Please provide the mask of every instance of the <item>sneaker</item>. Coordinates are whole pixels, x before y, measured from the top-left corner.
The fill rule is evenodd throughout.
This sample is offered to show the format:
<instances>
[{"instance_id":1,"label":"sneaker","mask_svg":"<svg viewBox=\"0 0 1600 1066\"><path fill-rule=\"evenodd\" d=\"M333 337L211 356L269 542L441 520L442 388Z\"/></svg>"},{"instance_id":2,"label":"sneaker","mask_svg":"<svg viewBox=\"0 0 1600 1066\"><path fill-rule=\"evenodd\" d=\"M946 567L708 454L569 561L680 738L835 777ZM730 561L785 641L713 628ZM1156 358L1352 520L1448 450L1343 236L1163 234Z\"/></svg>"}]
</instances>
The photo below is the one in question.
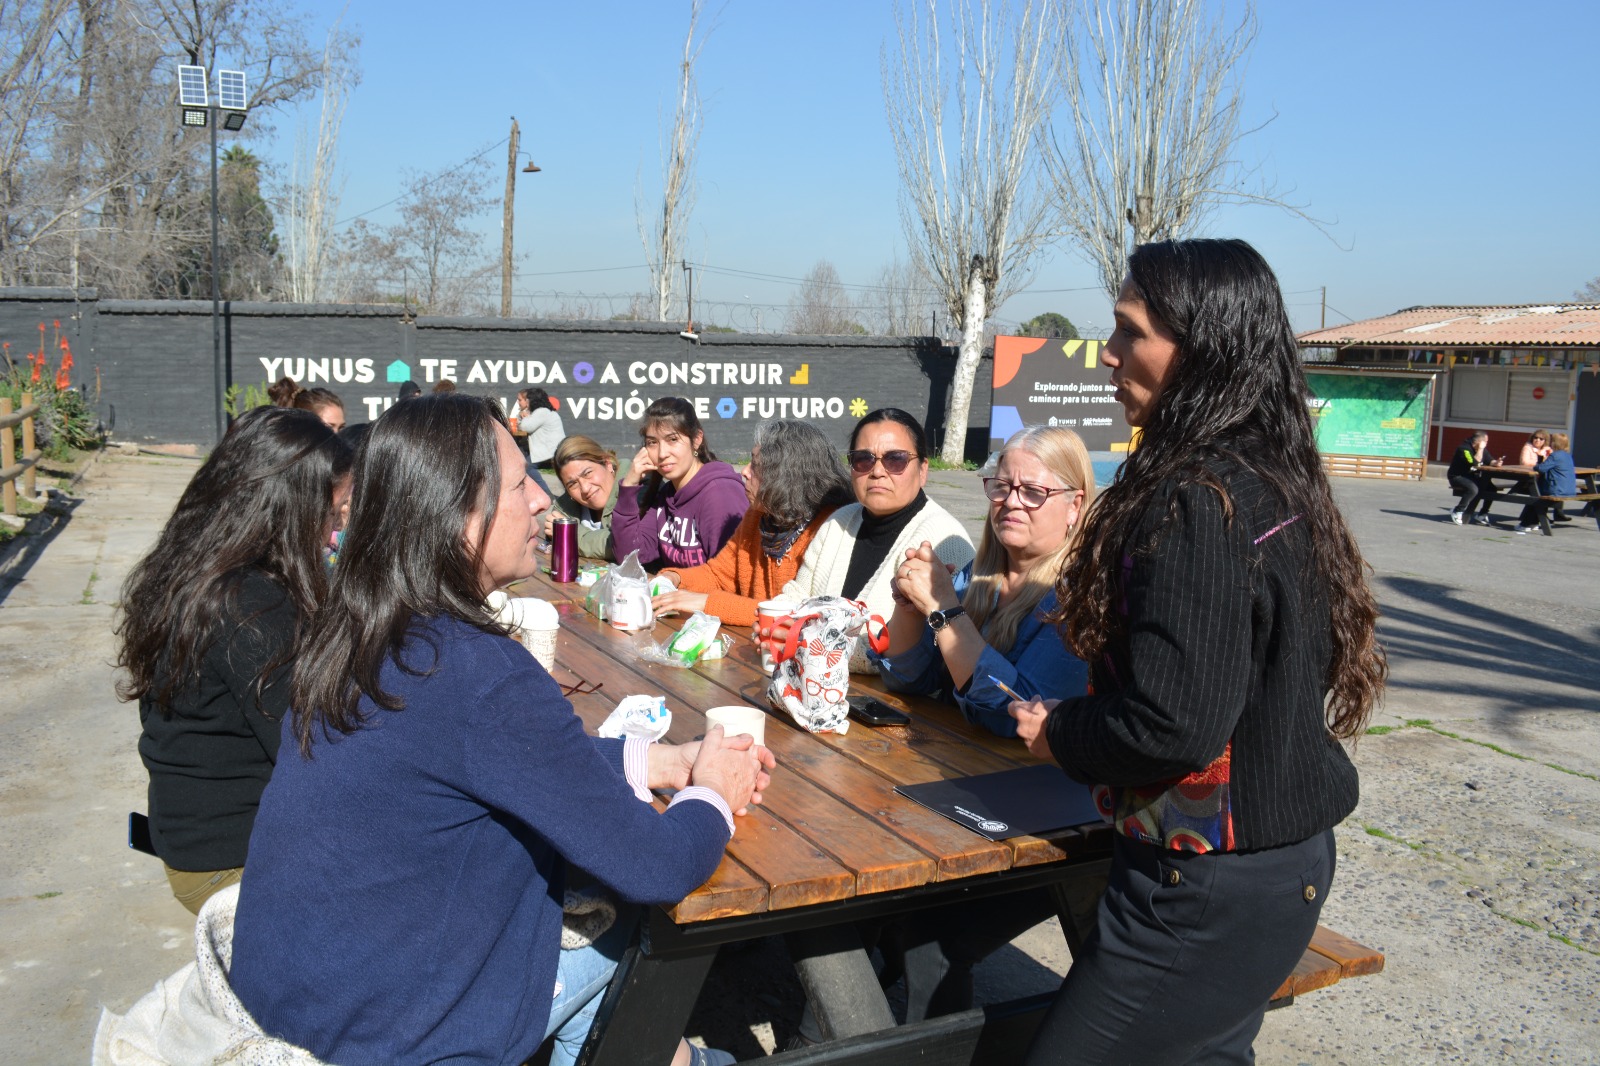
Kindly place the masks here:
<instances>
[{"instance_id":1,"label":"sneaker","mask_svg":"<svg viewBox=\"0 0 1600 1066\"><path fill-rule=\"evenodd\" d=\"M1489 526L1492 524L1490 519L1487 515L1479 514L1471 519L1471 523L1482 526Z\"/></svg>"},{"instance_id":2,"label":"sneaker","mask_svg":"<svg viewBox=\"0 0 1600 1066\"><path fill-rule=\"evenodd\" d=\"M1458 526L1463 524L1463 515L1461 512L1453 510L1450 514L1450 521Z\"/></svg>"},{"instance_id":3,"label":"sneaker","mask_svg":"<svg viewBox=\"0 0 1600 1066\"><path fill-rule=\"evenodd\" d=\"M1514 532L1518 535L1526 535L1540 528L1536 526L1519 525Z\"/></svg>"}]
</instances>

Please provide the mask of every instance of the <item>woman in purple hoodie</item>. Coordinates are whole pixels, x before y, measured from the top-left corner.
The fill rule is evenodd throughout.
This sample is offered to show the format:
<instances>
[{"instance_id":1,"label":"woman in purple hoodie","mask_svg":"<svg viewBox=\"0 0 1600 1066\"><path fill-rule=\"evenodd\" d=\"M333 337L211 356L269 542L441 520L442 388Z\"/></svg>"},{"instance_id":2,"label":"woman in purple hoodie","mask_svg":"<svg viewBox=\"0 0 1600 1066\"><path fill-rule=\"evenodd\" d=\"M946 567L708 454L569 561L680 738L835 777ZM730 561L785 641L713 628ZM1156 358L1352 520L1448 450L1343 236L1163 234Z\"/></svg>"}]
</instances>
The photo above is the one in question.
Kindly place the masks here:
<instances>
[{"instance_id":1,"label":"woman in purple hoodie","mask_svg":"<svg viewBox=\"0 0 1600 1066\"><path fill-rule=\"evenodd\" d=\"M644 441L621 484L611 523L615 557L622 560L631 551L638 550L640 563L652 571L664 566L689 567L705 564L731 538L749 505L742 479L733 467L717 460L705 443L704 432L691 403L681 397L663 397L653 402L646 411L640 433Z\"/></svg>"}]
</instances>

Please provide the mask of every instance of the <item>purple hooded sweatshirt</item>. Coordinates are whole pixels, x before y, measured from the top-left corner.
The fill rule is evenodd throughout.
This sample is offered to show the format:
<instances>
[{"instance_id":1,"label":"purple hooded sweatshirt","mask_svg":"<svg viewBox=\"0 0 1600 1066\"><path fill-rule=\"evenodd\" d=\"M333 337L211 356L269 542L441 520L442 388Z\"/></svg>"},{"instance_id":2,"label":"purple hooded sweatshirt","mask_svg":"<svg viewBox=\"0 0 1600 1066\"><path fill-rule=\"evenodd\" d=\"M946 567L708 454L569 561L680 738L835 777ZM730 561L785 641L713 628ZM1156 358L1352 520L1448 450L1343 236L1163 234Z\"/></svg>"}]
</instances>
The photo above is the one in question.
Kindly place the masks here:
<instances>
[{"instance_id":1,"label":"purple hooded sweatshirt","mask_svg":"<svg viewBox=\"0 0 1600 1066\"><path fill-rule=\"evenodd\" d=\"M620 486L612 520L613 552L620 561L632 550L638 550L640 563L652 571L664 566L689 567L705 564L731 538L749 505L741 476L727 463L715 461L703 465L680 491L665 483L649 509L640 514L640 486Z\"/></svg>"}]
</instances>

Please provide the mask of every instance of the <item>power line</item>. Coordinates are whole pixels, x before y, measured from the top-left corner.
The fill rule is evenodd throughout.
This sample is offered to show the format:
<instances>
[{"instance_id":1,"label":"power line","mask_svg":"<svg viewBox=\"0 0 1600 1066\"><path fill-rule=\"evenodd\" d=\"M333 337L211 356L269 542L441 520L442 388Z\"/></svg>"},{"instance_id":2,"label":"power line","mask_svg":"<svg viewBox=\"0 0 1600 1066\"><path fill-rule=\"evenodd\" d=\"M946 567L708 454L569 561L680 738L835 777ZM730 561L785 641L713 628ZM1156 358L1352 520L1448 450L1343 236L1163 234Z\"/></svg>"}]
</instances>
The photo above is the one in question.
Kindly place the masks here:
<instances>
[{"instance_id":1,"label":"power line","mask_svg":"<svg viewBox=\"0 0 1600 1066\"><path fill-rule=\"evenodd\" d=\"M509 135L499 141L485 148L478 153L452 168L423 183L422 188L427 188L480 160L490 152L509 143ZM394 204L407 197L409 191L386 202L335 222L335 226L342 226Z\"/></svg>"}]
</instances>

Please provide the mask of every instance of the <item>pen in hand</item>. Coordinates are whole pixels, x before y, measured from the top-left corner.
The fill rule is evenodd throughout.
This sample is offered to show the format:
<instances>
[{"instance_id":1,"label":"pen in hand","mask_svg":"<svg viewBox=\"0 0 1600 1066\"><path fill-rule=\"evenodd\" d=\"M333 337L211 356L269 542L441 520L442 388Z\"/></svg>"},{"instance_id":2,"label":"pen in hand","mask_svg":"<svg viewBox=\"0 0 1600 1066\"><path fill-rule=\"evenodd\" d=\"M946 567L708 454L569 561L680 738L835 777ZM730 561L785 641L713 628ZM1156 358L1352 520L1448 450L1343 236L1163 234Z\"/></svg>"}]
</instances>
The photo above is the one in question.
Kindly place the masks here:
<instances>
[{"instance_id":1,"label":"pen in hand","mask_svg":"<svg viewBox=\"0 0 1600 1066\"><path fill-rule=\"evenodd\" d=\"M992 674L987 676L990 681L1004 693L1016 701L1026 703L1034 701L1020 695L1014 690Z\"/></svg>"}]
</instances>

